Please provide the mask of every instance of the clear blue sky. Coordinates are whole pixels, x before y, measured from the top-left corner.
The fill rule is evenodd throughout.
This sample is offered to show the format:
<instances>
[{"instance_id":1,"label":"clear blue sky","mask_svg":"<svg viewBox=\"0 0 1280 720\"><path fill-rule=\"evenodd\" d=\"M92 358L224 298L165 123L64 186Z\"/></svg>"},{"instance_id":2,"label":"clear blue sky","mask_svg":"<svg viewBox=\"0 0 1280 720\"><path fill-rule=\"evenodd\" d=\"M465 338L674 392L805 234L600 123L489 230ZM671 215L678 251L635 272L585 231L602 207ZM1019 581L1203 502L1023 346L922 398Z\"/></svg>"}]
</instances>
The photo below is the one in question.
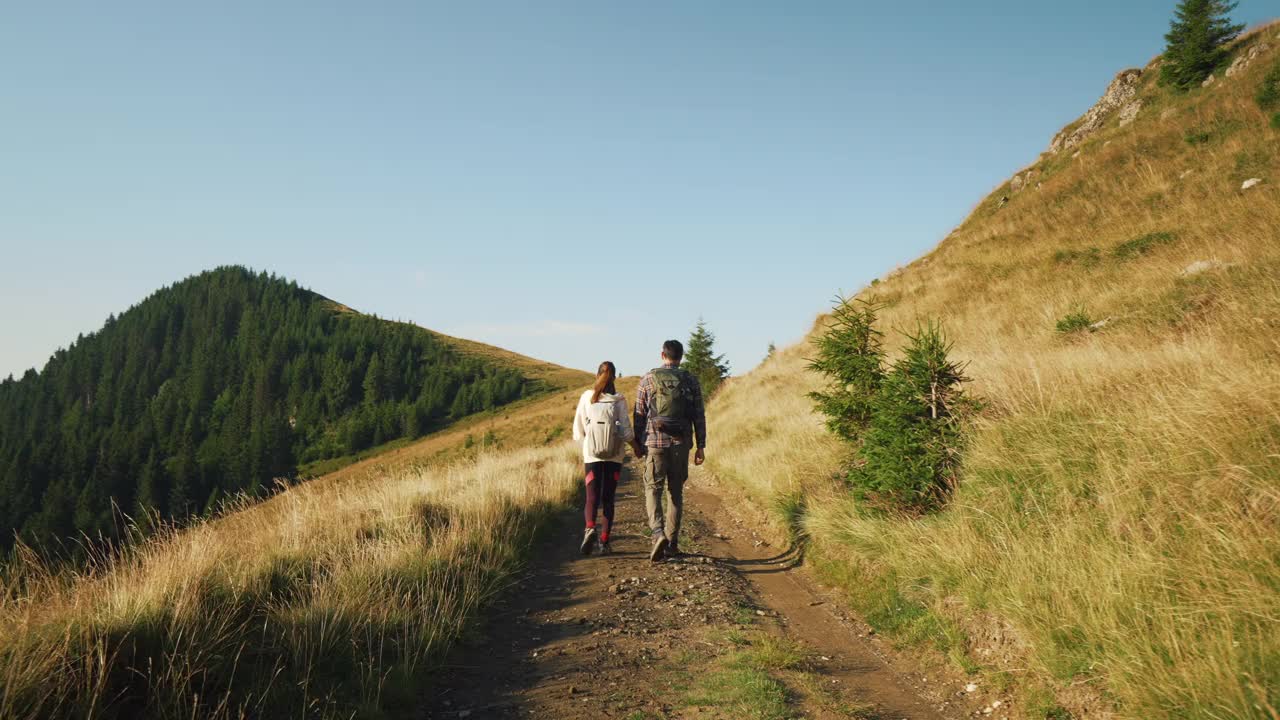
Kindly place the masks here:
<instances>
[{"instance_id":1,"label":"clear blue sky","mask_svg":"<svg viewBox=\"0 0 1280 720\"><path fill-rule=\"evenodd\" d=\"M1143 64L1160 50L1174 0L1126 0L1116 3L938 2L292 2L120 2L10 2L0 23L0 303L0 376L43 365L49 354L159 287L215 265L236 263L275 272L354 307L586 369L609 357L628 375L649 367L663 338L685 337L699 315L706 318L737 373L754 366L770 341L793 342L838 289L851 290L935 245L989 189L1035 158L1058 128L1086 110L1120 68ZM1264 0L1243 0L1235 17L1252 23L1277 10Z\"/></svg>"}]
</instances>

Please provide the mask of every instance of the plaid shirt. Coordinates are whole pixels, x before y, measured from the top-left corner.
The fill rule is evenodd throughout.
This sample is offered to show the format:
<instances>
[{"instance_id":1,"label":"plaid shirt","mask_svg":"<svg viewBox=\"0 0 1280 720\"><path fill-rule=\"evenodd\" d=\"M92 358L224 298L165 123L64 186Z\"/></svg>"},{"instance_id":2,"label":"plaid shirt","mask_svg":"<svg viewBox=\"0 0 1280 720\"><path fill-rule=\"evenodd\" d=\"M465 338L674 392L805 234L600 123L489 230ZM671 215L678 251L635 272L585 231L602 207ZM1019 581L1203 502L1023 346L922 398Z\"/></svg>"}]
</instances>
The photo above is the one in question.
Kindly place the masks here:
<instances>
[{"instance_id":1,"label":"plaid shirt","mask_svg":"<svg viewBox=\"0 0 1280 720\"><path fill-rule=\"evenodd\" d=\"M687 432L683 437L675 436L654 428L650 430L646 418L653 410L652 406L655 399L653 374L651 370L641 379L634 408L633 423L636 441L644 444L650 448L668 448L674 445L689 443L690 439ZM700 385L696 377L690 375L694 398L694 415L692 422L698 448L706 448L706 427L703 397ZM677 368L677 364L664 361L663 368Z\"/></svg>"}]
</instances>

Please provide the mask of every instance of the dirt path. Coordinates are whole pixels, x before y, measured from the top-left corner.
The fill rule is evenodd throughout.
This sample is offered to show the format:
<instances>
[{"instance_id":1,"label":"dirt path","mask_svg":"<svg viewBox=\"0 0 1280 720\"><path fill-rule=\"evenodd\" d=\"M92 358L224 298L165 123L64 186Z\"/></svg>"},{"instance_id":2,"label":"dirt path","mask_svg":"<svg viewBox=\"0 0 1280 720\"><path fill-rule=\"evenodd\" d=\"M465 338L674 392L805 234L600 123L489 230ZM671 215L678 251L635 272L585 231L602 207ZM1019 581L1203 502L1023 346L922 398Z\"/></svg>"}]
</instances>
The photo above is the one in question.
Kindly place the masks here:
<instances>
[{"instance_id":1,"label":"dirt path","mask_svg":"<svg viewBox=\"0 0 1280 720\"><path fill-rule=\"evenodd\" d=\"M518 585L500 602L482 627L453 654L427 698L426 718L821 718L941 718L951 716L920 696L881 659L873 647L797 567L794 553L778 553L721 510L721 499L696 476L688 485L683 549L691 555L659 563L650 563L641 482L636 469L628 466L619 488L613 555L582 557L576 550L581 531L580 513L568 513L534 550L534 558Z\"/></svg>"}]
</instances>

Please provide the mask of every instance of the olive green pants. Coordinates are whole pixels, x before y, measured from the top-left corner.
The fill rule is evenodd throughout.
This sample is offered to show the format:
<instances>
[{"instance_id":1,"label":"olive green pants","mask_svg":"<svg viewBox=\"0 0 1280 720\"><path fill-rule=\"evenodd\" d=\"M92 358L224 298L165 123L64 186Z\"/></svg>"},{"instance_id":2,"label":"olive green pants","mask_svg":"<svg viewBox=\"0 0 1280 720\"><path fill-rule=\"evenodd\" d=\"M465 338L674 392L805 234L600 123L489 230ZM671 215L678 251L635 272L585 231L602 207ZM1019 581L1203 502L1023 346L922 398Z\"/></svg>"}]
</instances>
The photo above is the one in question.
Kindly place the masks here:
<instances>
[{"instance_id":1,"label":"olive green pants","mask_svg":"<svg viewBox=\"0 0 1280 720\"><path fill-rule=\"evenodd\" d=\"M688 475L690 444L684 444L665 448L649 448L645 461L645 498L649 524L655 540L664 533L671 547L677 547L682 516L683 498L683 488ZM664 512L664 489L669 498Z\"/></svg>"}]
</instances>

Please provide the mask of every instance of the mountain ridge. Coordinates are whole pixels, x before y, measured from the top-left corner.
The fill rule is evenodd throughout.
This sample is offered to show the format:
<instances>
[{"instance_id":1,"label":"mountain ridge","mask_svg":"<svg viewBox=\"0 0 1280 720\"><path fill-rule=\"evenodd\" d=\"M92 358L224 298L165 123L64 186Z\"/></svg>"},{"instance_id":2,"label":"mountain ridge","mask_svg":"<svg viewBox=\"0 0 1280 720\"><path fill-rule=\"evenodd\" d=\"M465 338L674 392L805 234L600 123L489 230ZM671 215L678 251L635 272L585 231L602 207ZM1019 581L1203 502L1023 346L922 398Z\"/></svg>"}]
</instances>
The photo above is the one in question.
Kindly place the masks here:
<instances>
[{"instance_id":1,"label":"mountain ridge","mask_svg":"<svg viewBox=\"0 0 1280 720\"><path fill-rule=\"evenodd\" d=\"M298 465L339 459L399 439L414 439L474 413L496 409L514 400L556 390L579 377L578 373L477 342L463 341L410 324L382 320L279 277L237 266L225 266L164 286L52 355L44 367L0 383L0 512L0 527L16 530L26 543L76 536L120 538L125 522L117 513L168 520L212 511L229 496L268 494L277 481L296 477Z\"/></svg>"}]
</instances>

